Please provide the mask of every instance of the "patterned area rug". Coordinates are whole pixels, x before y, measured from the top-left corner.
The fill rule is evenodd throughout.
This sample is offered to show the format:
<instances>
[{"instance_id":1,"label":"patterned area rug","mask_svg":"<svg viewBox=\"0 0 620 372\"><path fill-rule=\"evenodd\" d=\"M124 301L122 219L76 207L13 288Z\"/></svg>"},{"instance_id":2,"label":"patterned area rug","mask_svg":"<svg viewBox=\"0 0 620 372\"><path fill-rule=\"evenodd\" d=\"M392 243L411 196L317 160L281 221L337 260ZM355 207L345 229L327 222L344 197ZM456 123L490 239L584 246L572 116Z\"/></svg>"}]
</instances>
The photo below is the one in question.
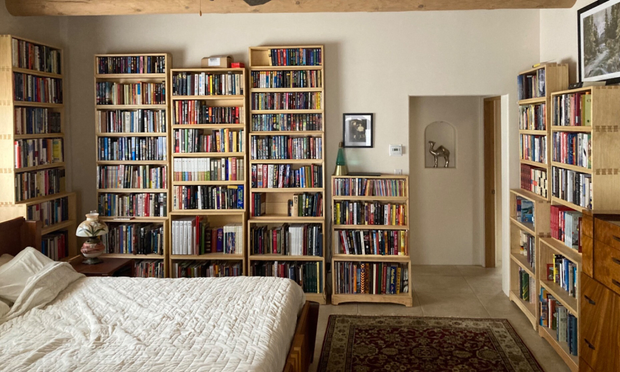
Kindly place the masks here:
<instances>
[{"instance_id":1,"label":"patterned area rug","mask_svg":"<svg viewBox=\"0 0 620 372\"><path fill-rule=\"evenodd\" d=\"M475 319L423 317L330 315L319 364L318 371L341 372L399 371L416 372L503 372L543 372L541 367L507 320L503 319Z\"/></svg>"}]
</instances>

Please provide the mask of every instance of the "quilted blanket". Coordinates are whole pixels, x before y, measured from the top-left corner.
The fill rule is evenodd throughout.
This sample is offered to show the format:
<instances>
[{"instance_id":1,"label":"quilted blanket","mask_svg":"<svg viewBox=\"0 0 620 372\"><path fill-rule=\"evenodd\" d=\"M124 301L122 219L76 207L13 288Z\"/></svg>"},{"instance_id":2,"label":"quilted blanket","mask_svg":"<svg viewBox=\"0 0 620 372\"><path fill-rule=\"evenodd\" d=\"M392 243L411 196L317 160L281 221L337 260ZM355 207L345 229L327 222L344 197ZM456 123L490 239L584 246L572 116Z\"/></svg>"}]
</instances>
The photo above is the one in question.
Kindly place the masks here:
<instances>
[{"instance_id":1,"label":"quilted blanket","mask_svg":"<svg viewBox=\"0 0 620 372\"><path fill-rule=\"evenodd\" d=\"M70 284L47 304L18 298L14 307L22 303L35 303L27 311L15 309L0 321L0 371L282 371L295 328L298 314L305 300L301 288L291 280L274 278L240 277L235 278L159 279L127 278L73 278ZM44 287L21 295L32 296L53 291L54 285L43 279L36 287Z\"/></svg>"}]
</instances>

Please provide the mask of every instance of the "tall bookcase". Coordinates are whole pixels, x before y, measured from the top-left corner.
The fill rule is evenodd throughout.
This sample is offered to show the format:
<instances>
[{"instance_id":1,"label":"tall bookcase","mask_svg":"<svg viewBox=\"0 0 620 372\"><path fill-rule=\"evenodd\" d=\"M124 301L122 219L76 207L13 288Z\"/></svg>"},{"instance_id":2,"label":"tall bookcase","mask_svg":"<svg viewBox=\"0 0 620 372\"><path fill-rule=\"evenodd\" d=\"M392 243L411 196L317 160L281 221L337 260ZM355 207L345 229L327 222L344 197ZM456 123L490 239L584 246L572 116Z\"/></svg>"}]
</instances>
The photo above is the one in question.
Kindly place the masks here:
<instances>
[{"instance_id":1,"label":"tall bookcase","mask_svg":"<svg viewBox=\"0 0 620 372\"><path fill-rule=\"evenodd\" d=\"M550 169L550 145L549 141L550 129L548 124L550 121L549 112L551 93L568 88L568 65L550 63L522 72L518 75L519 115L520 160L521 168L521 188L541 196L546 199L550 198L548 177Z\"/></svg>"},{"instance_id":2,"label":"tall bookcase","mask_svg":"<svg viewBox=\"0 0 620 372\"><path fill-rule=\"evenodd\" d=\"M408 176L383 175L381 176L332 176L332 274L333 292L331 298L332 304L337 305L344 302L361 302L394 303L412 306L411 263L409 252L409 189Z\"/></svg>"},{"instance_id":3,"label":"tall bookcase","mask_svg":"<svg viewBox=\"0 0 620 372\"><path fill-rule=\"evenodd\" d=\"M301 284L309 300L326 304L325 283L325 206L324 57L324 47L320 45L299 46L265 46L249 48L250 80L250 124L249 143L251 154L249 163L250 187L250 216L248 222L248 271L250 275L288 277Z\"/></svg>"},{"instance_id":4,"label":"tall bookcase","mask_svg":"<svg viewBox=\"0 0 620 372\"><path fill-rule=\"evenodd\" d=\"M170 239L171 253L170 258L171 276L232 276L245 275L246 269L245 253L247 182L247 171L246 84L247 80L245 68L192 68L188 69L172 69L169 76L172 84L171 97L172 127L172 206L171 219L172 233ZM183 240L187 233L191 234L191 243Z\"/></svg>"},{"instance_id":5,"label":"tall bookcase","mask_svg":"<svg viewBox=\"0 0 620 372\"><path fill-rule=\"evenodd\" d=\"M94 60L97 181L96 187L100 219L108 224L111 232L104 236L107 252L106 257L119 257L136 259L136 273L147 265L154 276L164 277L168 271L167 265L170 203L169 190L170 176L169 157L171 137L170 132L170 116L168 106L170 86L168 73L172 63L170 53L151 53L147 54L96 54Z\"/></svg>"},{"instance_id":6,"label":"tall bookcase","mask_svg":"<svg viewBox=\"0 0 620 372\"><path fill-rule=\"evenodd\" d=\"M63 52L61 48L11 35L0 35L0 151L3 155L0 159L0 219L4 220L21 216L29 219L42 221L42 252L55 259L77 254L75 233L76 221L75 193L65 192L65 125L63 91L64 80L63 61Z\"/></svg>"}]
</instances>

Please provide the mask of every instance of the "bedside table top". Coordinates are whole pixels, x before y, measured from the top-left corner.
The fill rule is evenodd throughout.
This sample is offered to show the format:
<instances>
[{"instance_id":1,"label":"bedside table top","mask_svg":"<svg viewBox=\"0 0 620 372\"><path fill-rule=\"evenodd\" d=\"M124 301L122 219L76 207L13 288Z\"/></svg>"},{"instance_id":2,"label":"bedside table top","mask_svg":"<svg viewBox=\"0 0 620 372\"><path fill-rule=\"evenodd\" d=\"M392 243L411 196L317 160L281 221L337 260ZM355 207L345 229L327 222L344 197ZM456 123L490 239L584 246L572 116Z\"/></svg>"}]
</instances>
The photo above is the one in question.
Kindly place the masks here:
<instances>
[{"instance_id":1,"label":"bedside table top","mask_svg":"<svg viewBox=\"0 0 620 372\"><path fill-rule=\"evenodd\" d=\"M88 276L113 276L115 272L124 267L131 265L133 261L132 259L116 258L102 258L102 263L93 265L83 264L84 257L78 256L77 257L70 259L69 262L74 268L77 271Z\"/></svg>"}]
</instances>

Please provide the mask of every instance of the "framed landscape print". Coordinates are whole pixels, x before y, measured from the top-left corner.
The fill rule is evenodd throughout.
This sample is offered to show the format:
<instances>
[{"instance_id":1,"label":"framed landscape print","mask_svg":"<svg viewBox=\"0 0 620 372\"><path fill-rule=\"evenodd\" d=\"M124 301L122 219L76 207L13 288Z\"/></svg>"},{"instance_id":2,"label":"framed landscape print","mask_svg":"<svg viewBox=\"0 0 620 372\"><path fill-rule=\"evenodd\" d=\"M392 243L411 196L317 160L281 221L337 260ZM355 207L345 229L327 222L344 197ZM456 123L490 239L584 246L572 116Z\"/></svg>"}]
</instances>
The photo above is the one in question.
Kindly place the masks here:
<instances>
[{"instance_id":1,"label":"framed landscape print","mask_svg":"<svg viewBox=\"0 0 620 372\"><path fill-rule=\"evenodd\" d=\"M363 114L343 114L343 133L344 147L359 147L363 148L365 147L369 148L373 147L373 113L367 113Z\"/></svg>"},{"instance_id":2,"label":"framed landscape print","mask_svg":"<svg viewBox=\"0 0 620 372\"><path fill-rule=\"evenodd\" d=\"M578 13L578 59L579 77L581 81L607 81L607 84L620 82L620 0L600 0L580 9Z\"/></svg>"}]
</instances>

